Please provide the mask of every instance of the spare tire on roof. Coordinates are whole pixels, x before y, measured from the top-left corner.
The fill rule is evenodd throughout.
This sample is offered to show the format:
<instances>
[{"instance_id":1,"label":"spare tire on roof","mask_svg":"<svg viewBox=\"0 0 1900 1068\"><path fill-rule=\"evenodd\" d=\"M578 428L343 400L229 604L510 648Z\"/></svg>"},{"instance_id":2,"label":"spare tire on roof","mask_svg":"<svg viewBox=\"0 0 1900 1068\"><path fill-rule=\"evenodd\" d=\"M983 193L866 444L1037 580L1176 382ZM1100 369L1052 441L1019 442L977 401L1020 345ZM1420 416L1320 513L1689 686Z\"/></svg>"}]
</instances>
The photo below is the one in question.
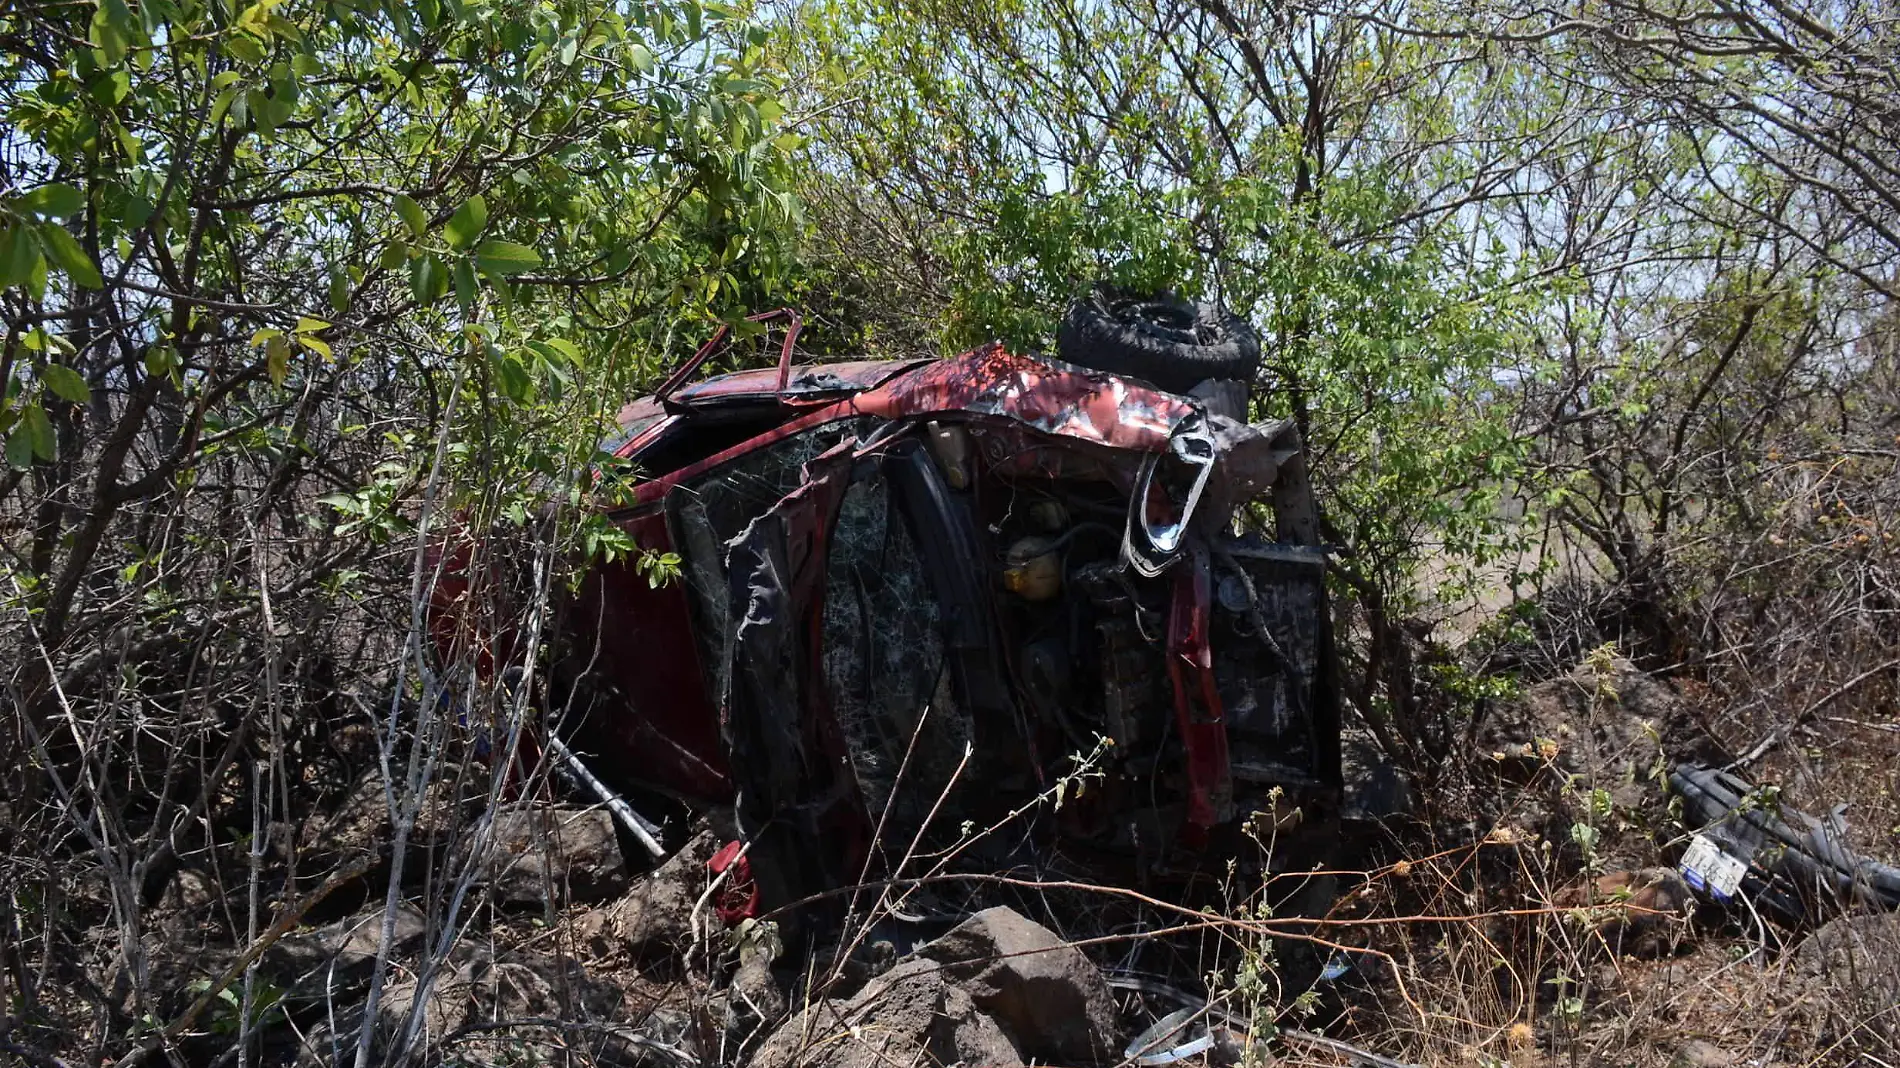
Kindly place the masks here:
<instances>
[{"instance_id":1,"label":"spare tire on roof","mask_svg":"<svg viewBox=\"0 0 1900 1068\"><path fill-rule=\"evenodd\" d=\"M1184 393L1206 379L1252 380L1260 362L1259 338L1249 322L1210 304L1186 301L1172 294L1133 294L1104 287L1072 305L1057 331L1057 354L1062 360L1088 368L1138 378L1170 392Z\"/></svg>"}]
</instances>

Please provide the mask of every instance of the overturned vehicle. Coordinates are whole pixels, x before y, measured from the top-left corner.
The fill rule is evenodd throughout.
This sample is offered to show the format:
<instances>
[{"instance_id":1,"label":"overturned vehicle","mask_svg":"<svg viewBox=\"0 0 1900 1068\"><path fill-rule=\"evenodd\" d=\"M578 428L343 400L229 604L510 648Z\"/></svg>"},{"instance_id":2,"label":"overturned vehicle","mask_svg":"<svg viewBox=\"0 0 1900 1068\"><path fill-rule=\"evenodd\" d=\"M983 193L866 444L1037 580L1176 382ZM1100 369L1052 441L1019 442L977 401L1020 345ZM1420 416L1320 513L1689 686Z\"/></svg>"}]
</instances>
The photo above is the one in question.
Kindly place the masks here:
<instances>
[{"instance_id":1,"label":"overturned vehicle","mask_svg":"<svg viewBox=\"0 0 1900 1068\"><path fill-rule=\"evenodd\" d=\"M625 407L612 449L644 476L633 502L610 516L642 546L678 554L682 580L654 586L631 565L595 568L568 602L547 682L559 737L617 791L698 806L733 806L765 909L890 871L904 855L944 849L1076 777L1034 838L1074 852L1159 867L1210 854L1251 820L1275 836L1275 853L1304 868L1325 857L1337 830L1341 793L1340 726L1323 552L1296 430L1286 422L1244 423L1245 386L1259 358L1247 324L1201 305L1100 294L1070 312L1055 360L989 346L952 358L803 365L796 315L771 312L777 366L693 380L725 341L723 330L653 394Z\"/></svg>"}]
</instances>

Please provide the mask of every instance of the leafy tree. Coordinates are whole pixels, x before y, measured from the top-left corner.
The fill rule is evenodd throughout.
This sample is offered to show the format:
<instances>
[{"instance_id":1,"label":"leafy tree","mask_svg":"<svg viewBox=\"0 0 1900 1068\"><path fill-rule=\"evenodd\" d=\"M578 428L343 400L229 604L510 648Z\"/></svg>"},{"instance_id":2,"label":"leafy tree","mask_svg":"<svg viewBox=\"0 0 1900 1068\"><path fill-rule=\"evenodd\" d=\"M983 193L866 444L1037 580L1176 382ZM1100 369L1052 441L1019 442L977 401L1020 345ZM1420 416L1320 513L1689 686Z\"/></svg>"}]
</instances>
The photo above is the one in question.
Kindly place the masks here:
<instances>
[{"instance_id":1,"label":"leafy tree","mask_svg":"<svg viewBox=\"0 0 1900 1068\"><path fill-rule=\"evenodd\" d=\"M364 713L366 696L416 677L418 529L451 514L521 517L588 460L615 397L674 353L681 331L748 307L783 276L796 217L786 175L789 141L761 31L728 6L691 0L618 6L584 0L107 0L19 6L0 16L0 350L5 663L9 699L0 751L14 822L4 884L94 903L119 936L98 985L72 1002L27 982L21 1018L91 1001L104 1016L90 1044L102 1056L123 1056L142 1017L171 1037L141 940L141 903L187 852L229 849L260 810L290 821L324 729ZM598 524L568 539L602 551L627 551Z\"/></svg>"},{"instance_id":2,"label":"leafy tree","mask_svg":"<svg viewBox=\"0 0 1900 1068\"><path fill-rule=\"evenodd\" d=\"M1498 395L1534 309L1563 267L1509 254L1490 235L1511 205L1532 195L1531 161L1566 135L1554 100L1488 79L1479 57L1453 43L1421 43L1386 31L1375 7L1324 17L1233 9L1220 3L1026 1L961 4L813 3L800 8L787 62L810 65L799 81L836 97L814 130L807 189L813 218L834 221L834 244L818 257L847 290L895 295L871 314L873 333L958 346L993 337L1027 348L1047 345L1063 305L1093 278L1215 298L1264 328L1267 375L1256 387L1258 411L1298 422L1321 486L1348 607L1364 625L1354 702L1394 748L1436 750L1447 738L1418 703L1410 640L1399 623L1425 605L1418 565L1442 557L1456 574L1492 561L1516 533L1498 503L1517 472L1524 445ZM1481 122L1487 141L1459 124Z\"/></svg>"}]
</instances>

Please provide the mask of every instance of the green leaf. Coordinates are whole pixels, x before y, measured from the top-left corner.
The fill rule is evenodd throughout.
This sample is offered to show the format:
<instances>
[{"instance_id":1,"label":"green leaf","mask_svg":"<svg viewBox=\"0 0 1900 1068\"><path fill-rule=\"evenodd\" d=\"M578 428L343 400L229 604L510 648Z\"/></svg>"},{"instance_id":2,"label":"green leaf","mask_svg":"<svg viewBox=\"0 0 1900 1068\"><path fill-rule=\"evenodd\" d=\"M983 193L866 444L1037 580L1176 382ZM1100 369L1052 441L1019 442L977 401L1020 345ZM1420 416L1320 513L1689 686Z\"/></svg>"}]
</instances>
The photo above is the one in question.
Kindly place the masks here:
<instances>
[{"instance_id":1,"label":"green leaf","mask_svg":"<svg viewBox=\"0 0 1900 1068\"><path fill-rule=\"evenodd\" d=\"M20 223L0 224L0 289L26 283L41 263L41 253L38 240L30 227Z\"/></svg>"},{"instance_id":2,"label":"green leaf","mask_svg":"<svg viewBox=\"0 0 1900 1068\"><path fill-rule=\"evenodd\" d=\"M383 249L379 261L382 267L389 270L394 270L404 265L408 260L410 251L408 245L400 239L396 239Z\"/></svg>"},{"instance_id":3,"label":"green leaf","mask_svg":"<svg viewBox=\"0 0 1900 1068\"><path fill-rule=\"evenodd\" d=\"M453 283L458 304L466 314L472 309L477 291L476 277L471 263L466 259L459 259L453 269Z\"/></svg>"},{"instance_id":4,"label":"green leaf","mask_svg":"<svg viewBox=\"0 0 1900 1068\"><path fill-rule=\"evenodd\" d=\"M280 331L276 336L269 338L265 344L267 372L274 386L281 387L287 378L288 362L291 351L289 344Z\"/></svg>"},{"instance_id":5,"label":"green leaf","mask_svg":"<svg viewBox=\"0 0 1900 1068\"><path fill-rule=\"evenodd\" d=\"M340 315L348 311L350 296L350 280L347 274L341 271L337 271L331 275L328 291L328 300L333 311Z\"/></svg>"},{"instance_id":6,"label":"green leaf","mask_svg":"<svg viewBox=\"0 0 1900 1068\"><path fill-rule=\"evenodd\" d=\"M52 460L55 455L56 442L51 424L42 406L37 402L28 404L24 411L21 425L19 429L28 435L33 456L41 460Z\"/></svg>"},{"instance_id":7,"label":"green leaf","mask_svg":"<svg viewBox=\"0 0 1900 1068\"><path fill-rule=\"evenodd\" d=\"M451 217L445 226L445 236L452 248L464 249L472 245L485 227L487 219L485 199L479 194L466 201Z\"/></svg>"},{"instance_id":8,"label":"green leaf","mask_svg":"<svg viewBox=\"0 0 1900 1068\"><path fill-rule=\"evenodd\" d=\"M492 361L496 376L496 382L502 395L511 401L522 403L530 399L532 391L532 381L526 368L518 358L513 355L503 355Z\"/></svg>"},{"instance_id":9,"label":"green leaf","mask_svg":"<svg viewBox=\"0 0 1900 1068\"><path fill-rule=\"evenodd\" d=\"M300 316L297 323L292 332L298 334L306 334L320 332L331 328L333 324L326 321L306 316Z\"/></svg>"},{"instance_id":10,"label":"green leaf","mask_svg":"<svg viewBox=\"0 0 1900 1068\"><path fill-rule=\"evenodd\" d=\"M426 254L412 262L410 277L411 292L418 304L425 307L431 305L445 293L447 284L446 272L441 261L432 254Z\"/></svg>"},{"instance_id":11,"label":"green leaf","mask_svg":"<svg viewBox=\"0 0 1900 1068\"><path fill-rule=\"evenodd\" d=\"M49 363L42 371L41 376L47 388L60 398L75 403L84 403L90 399L90 390L83 377L71 368L61 364Z\"/></svg>"},{"instance_id":12,"label":"green leaf","mask_svg":"<svg viewBox=\"0 0 1900 1068\"><path fill-rule=\"evenodd\" d=\"M311 351L316 353L328 362L334 359L332 350L328 343L316 337L300 334L297 338L299 344Z\"/></svg>"},{"instance_id":13,"label":"green leaf","mask_svg":"<svg viewBox=\"0 0 1900 1068\"><path fill-rule=\"evenodd\" d=\"M483 243L476 252L477 263L484 272L501 277L509 277L539 267L543 261L535 250L519 243L498 239L492 239Z\"/></svg>"},{"instance_id":14,"label":"green leaf","mask_svg":"<svg viewBox=\"0 0 1900 1068\"><path fill-rule=\"evenodd\" d=\"M143 41L142 27L134 21L126 0L100 0L90 22L89 42L101 52L109 65L116 65L124 59L130 47Z\"/></svg>"},{"instance_id":15,"label":"green leaf","mask_svg":"<svg viewBox=\"0 0 1900 1068\"><path fill-rule=\"evenodd\" d=\"M33 459L33 443L31 437L22 426L8 436L5 449L5 459L8 466L16 470L25 470L31 467Z\"/></svg>"},{"instance_id":16,"label":"green leaf","mask_svg":"<svg viewBox=\"0 0 1900 1068\"><path fill-rule=\"evenodd\" d=\"M45 223L36 228L47 256L68 274L77 286L96 289L102 288L104 284L101 274L75 238L59 224Z\"/></svg>"},{"instance_id":17,"label":"green leaf","mask_svg":"<svg viewBox=\"0 0 1900 1068\"><path fill-rule=\"evenodd\" d=\"M253 37L241 32L233 32L223 41L223 49L230 56L242 62L253 64L263 61L268 54L263 44Z\"/></svg>"},{"instance_id":18,"label":"green leaf","mask_svg":"<svg viewBox=\"0 0 1900 1068\"><path fill-rule=\"evenodd\" d=\"M232 107L233 102L237 100L240 91L237 86L228 86L218 93L213 103L209 116L209 122L214 126L218 124Z\"/></svg>"},{"instance_id":19,"label":"green leaf","mask_svg":"<svg viewBox=\"0 0 1900 1068\"><path fill-rule=\"evenodd\" d=\"M62 219L81 213L86 205L85 196L75 187L62 183L49 183L33 190L20 197L16 202L17 207L45 218Z\"/></svg>"},{"instance_id":20,"label":"green leaf","mask_svg":"<svg viewBox=\"0 0 1900 1068\"><path fill-rule=\"evenodd\" d=\"M146 372L155 377L167 378L174 377L180 365L176 351L169 346L157 345L147 349L143 361Z\"/></svg>"},{"instance_id":21,"label":"green leaf","mask_svg":"<svg viewBox=\"0 0 1900 1068\"><path fill-rule=\"evenodd\" d=\"M423 209L415 200L404 194L396 193L393 199L395 210L413 236L419 239L426 235L428 223L427 217Z\"/></svg>"}]
</instances>

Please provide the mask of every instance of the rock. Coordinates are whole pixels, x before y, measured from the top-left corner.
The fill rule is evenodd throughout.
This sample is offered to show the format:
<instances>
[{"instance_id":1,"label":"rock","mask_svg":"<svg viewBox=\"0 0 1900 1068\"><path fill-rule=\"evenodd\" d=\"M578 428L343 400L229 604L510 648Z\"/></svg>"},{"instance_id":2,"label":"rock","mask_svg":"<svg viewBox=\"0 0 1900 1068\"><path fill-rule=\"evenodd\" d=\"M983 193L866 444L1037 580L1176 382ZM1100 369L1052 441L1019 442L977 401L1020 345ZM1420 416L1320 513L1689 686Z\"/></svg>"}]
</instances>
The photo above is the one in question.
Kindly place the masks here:
<instances>
[{"instance_id":1,"label":"rock","mask_svg":"<svg viewBox=\"0 0 1900 1068\"><path fill-rule=\"evenodd\" d=\"M181 868L166 887L159 907L191 915L201 915L220 895L207 873L189 868Z\"/></svg>"},{"instance_id":2,"label":"rock","mask_svg":"<svg viewBox=\"0 0 1900 1068\"><path fill-rule=\"evenodd\" d=\"M495 1020L553 1018L571 1021L607 1019L615 1013L622 996L620 990L590 977L583 966L572 959L534 954L508 954L474 968L471 983L475 1010L482 1019Z\"/></svg>"},{"instance_id":3,"label":"rock","mask_svg":"<svg viewBox=\"0 0 1900 1068\"><path fill-rule=\"evenodd\" d=\"M419 1011L418 1041L426 1048L467 1023L472 1013L471 997L473 984L468 969L451 964L439 971L431 985L429 995L418 1008L416 1000L420 977L408 971L398 972L389 979L383 991L378 1023L388 1034L394 1034L411 1011Z\"/></svg>"},{"instance_id":4,"label":"rock","mask_svg":"<svg viewBox=\"0 0 1900 1068\"><path fill-rule=\"evenodd\" d=\"M365 852L385 860L393 838L384 779L376 772L357 779L335 809L326 814L312 815L292 836L290 827L283 828L286 839L294 837L301 864L316 870L329 870ZM411 849L424 850L447 840L458 826L463 807L455 801L455 785L447 779L439 779L427 785L408 842Z\"/></svg>"},{"instance_id":5,"label":"rock","mask_svg":"<svg viewBox=\"0 0 1900 1068\"><path fill-rule=\"evenodd\" d=\"M782 1018L788 1009L787 1000L771 968L783 951L777 924L748 918L732 931L738 942L739 961L729 985L725 1026L728 1034L740 1044L750 1039L757 1030Z\"/></svg>"},{"instance_id":6,"label":"rock","mask_svg":"<svg viewBox=\"0 0 1900 1068\"><path fill-rule=\"evenodd\" d=\"M980 1009L969 993L951 984L942 967L934 961L911 958L900 963L851 998L826 1000L793 1017L765 1041L752 1061L755 1068L879 1068L894 1064L971 1064L1014 1068L1024 1061L1004 1027Z\"/></svg>"},{"instance_id":7,"label":"rock","mask_svg":"<svg viewBox=\"0 0 1900 1068\"><path fill-rule=\"evenodd\" d=\"M1561 908L1587 909L1597 922L1597 929L1611 950L1620 956L1656 959L1674 952L1686 930L1686 920L1695 907L1691 891L1679 873L1672 869L1659 867L1610 873L1584 885L1569 888L1556 895L1553 904Z\"/></svg>"},{"instance_id":8,"label":"rock","mask_svg":"<svg viewBox=\"0 0 1900 1068\"><path fill-rule=\"evenodd\" d=\"M380 776L372 774L358 779L335 809L327 814L314 815L303 824L298 837L298 850L305 863L321 868L332 867L359 852L381 853L387 847L389 822L384 784Z\"/></svg>"},{"instance_id":9,"label":"rock","mask_svg":"<svg viewBox=\"0 0 1900 1068\"><path fill-rule=\"evenodd\" d=\"M1561 834L1579 817L1592 790L1604 790L1620 815L1640 814L1645 822L1660 822L1666 815L1666 794L1656 776L1658 769L1681 760L1706 762L1720 755L1715 743L1671 686L1622 659L1592 659L1578 666L1570 675L1536 684L1516 700L1499 704L1480 724L1474 738L1474 761L1493 769L1504 782L1542 785L1551 796L1549 810L1537 816L1530 830L1546 835ZM1509 802L1522 808L1521 797Z\"/></svg>"},{"instance_id":10,"label":"rock","mask_svg":"<svg viewBox=\"0 0 1900 1068\"><path fill-rule=\"evenodd\" d=\"M1733 1068L1738 1062L1738 1057L1706 1041L1692 1040L1681 1045L1670 1062L1670 1068Z\"/></svg>"},{"instance_id":11,"label":"rock","mask_svg":"<svg viewBox=\"0 0 1900 1068\"><path fill-rule=\"evenodd\" d=\"M1024 1063L1021 1054L1008 1032L991 1016L980 1011L972 998L962 990L951 986L946 992L942 1014L950 1021L947 1047L957 1060L965 1064L999 1068L1007 1068Z\"/></svg>"},{"instance_id":12,"label":"rock","mask_svg":"<svg viewBox=\"0 0 1900 1068\"><path fill-rule=\"evenodd\" d=\"M1847 986L1873 1000L1893 1004L1900 1003L1900 915L1888 913L1839 917L1820 927L1796 946L1793 956L1795 968L1808 983Z\"/></svg>"},{"instance_id":13,"label":"rock","mask_svg":"<svg viewBox=\"0 0 1900 1068\"><path fill-rule=\"evenodd\" d=\"M626 872L611 814L601 809L581 809L568 806L523 805L496 813L494 824L495 847L487 862L486 877L493 899L505 905L603 901L619 894L626 887Z\"/></svg>"},{"instance_id":14,"label":"rock","mask_svg":"<svg viewBox=\"0 0 1900 1068\"><path fill-rule=\"evenodd\" d=\"M619 990L590 978L576 961L533 954L509 954L496 958L480 947L462 945L439 966L427 996L417 1003L420 975L408 968L392 971L379 1000L372 1046L381 1064L391 1060L390 1053L414 1012L420 1013L412 1049L438 1049L442 1038L471 1023L498 1024L520 1021L515 1026L484 1030L488 1037L534 1036L536 1046L559 1040L544 1026L530 1021L554 1020L573 1022L610 1020L617 1015L622 996ZM347 1002L340 999L314 1020L301 1040L296 1063L313 1068L349 1062L364 1011L361 1001Z\"/></svg>"},{"instance_id":15,"label":"rock","mask_svg":"<svg viewBox=\"0 0 1900 1068\"><path fill-rule=\"evenodd\" d=\"M722 843L711 829L702 829L685 847L652 872L635 882L627 894L605 911L585 918L579 934L592 951L603 954L622 947L636 958L651 958L681 951L692 942L692 910L708 884L707 862ZM701 922L717 923L708 905Z\"/></svg>"},{"instance_id":16,"label":"rock","mask_svg":"<svg viewBox=\"0 0 1900 1068\"><path fill-rule=\"evenodd\" d=\"M919 957L940 963L951 980L967 991L976 1005L1005 1025L1023 1055L1050 1062L1113 1060L1118 1033L1114 1005L1105 979L1082 952L1008 907L995 907L975 914L947 934L919 949Z\"/></svg>"},{"instance_id":17,"label":"rock","mask_svg":"<svg viewBox=\"0 0 1900 1068\"><path fill-rule=\"evenodd\" d=\"M366 987L381 944L382 911L378 910L349 918L306 933L286 935L262 955L261 966L282 989L320 996L362 992ZM391 958L401 958L421 943L427 928L426 918L413 907L401 904L396 913Z\"/></svg>"}]
</instances>

